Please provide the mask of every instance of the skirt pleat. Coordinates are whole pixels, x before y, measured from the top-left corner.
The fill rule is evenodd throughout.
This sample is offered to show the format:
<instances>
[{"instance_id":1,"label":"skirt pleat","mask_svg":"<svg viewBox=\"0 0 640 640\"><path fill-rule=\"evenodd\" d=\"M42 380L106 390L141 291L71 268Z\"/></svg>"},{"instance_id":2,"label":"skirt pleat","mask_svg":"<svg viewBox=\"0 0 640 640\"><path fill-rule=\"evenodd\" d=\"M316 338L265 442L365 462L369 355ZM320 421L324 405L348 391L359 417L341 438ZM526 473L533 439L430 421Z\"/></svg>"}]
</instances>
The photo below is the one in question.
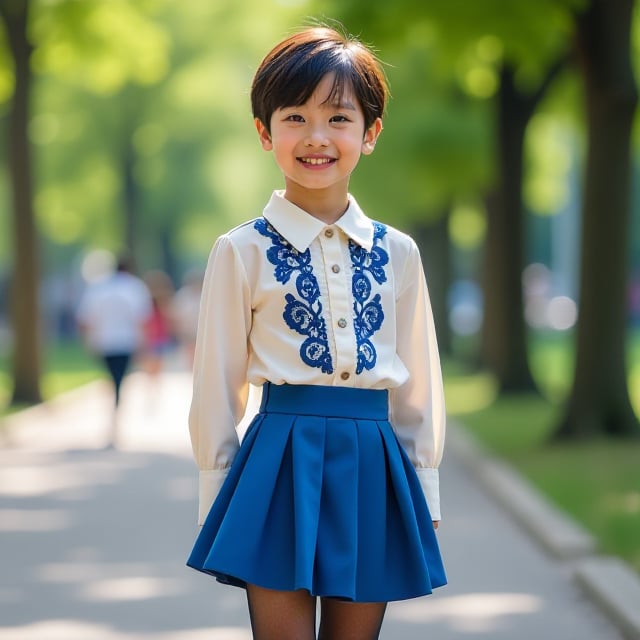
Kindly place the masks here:
<instances>
[{"instance_id":1,"label":"skirt pleat","mask_svg":"<svg viewBox=\"0 0 640 640\"><path fill-rule=\"evenodd\" d=\"M293 526L296 533L294 542L295 572L295 585L308 585L314 583L315 552L317 545L320 522L320 511L322 496L322 476L317 473L309 473L309 468L322 470L325 450L325 436L324 419L307 417L305 429L296 429L296 436L293 440L292 447L294 472L292 489L295 519Z\"/></svg>"},{"instance_id":2,"label":"skirt pleat","mask_svg":"<svg viewBox=\"0 0 640 640\"><path fill-rule=\"evenodd\" d=\"M214 576L221 582L243 587L248 583L272 589L288 591L306 589L313 595L363 602L383 602L412 598L430 593L447 582L433 525L417 475L388 420L386 391L323 387L278 386L266 384L261 409L249 427L227 477L198 536L187 565Z\"/></svg>"}]
</instances>

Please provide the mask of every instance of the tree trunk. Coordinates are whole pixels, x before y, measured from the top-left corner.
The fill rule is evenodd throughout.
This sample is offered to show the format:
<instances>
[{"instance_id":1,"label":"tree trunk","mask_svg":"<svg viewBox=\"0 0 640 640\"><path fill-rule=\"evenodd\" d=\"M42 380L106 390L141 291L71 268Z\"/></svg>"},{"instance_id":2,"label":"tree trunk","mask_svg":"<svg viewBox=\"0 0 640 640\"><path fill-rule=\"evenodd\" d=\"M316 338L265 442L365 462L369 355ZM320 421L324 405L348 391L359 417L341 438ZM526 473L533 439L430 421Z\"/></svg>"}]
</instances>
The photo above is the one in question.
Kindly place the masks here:
<instances>
[{"instance_id":1,"label":"tree trunk","mask_svg":"<svg viewBox=\"0 0 640 640\"><path fill-rule=\"evenodd\" d=\"M502 71L499 97L497 130L499 182L487 201L488 220L484 268L484 318L482 334L482 358L497 378L501 392L514 392L535 391L536 387L529 368L523 307L521 278L524 265L524 241L522 195L523 149L526 127L537 101L518 92L514 83L514 71L506 65Z\"/></svg>"},{"instance_id":2,"label":"tree trunk","mask_svg":"<svg viewBox=\"0 0 640 640\"><path fill-rule=\"evenodd\" d=\"M124 244L127 252L136 263L139 256L138 237L138 217L137 213L138 201L138 188L134 174L134 168L136 157L135 151L133 147L131 134L126 133L123 142L122 160L123 184L123 204L124 218L123 222L124 230ZM127 127L124 131L128 131Z\"/></svg>"},{"instance_id":3,"label":"tree trunk","mask_svg":"<svg viewBox=\"0 0 640 640\"><path fill-rule=\"evenodd\" d=\"M160 256L160 262L162 266L162 270L170 277L174 285L178 286L180 281L178 265L173 245L176 234L173 222L166 223L163 219L162 226L158 232L161 255Z\"/></svg>"},{"instance_id":4,"label":"tree trunk","mask_svg":"<svg viewBox=\"0 0 640 640\"><path fill-rule=\"evenodd\" d=\"M515 85L515 70L507 64L503 65L498 99L497 128L498 182L487 198L487 237L485 245L484 282L484 316L481 351L483 361L496 376L501 393L537 391L528 363L527 341L522 294L522 274L524 266L524 226L522 196L524 140L527 126L538 104L552 82L565 64L565 58L559 58L550 68L537 90L529 95L524 93Z\"/></svg>"},{"instance_id":5,"label":"tree trunk","mask_svg":"<svg viewBox=\"0 0 640 640\"><path fill-rule=\"evenodd\" d=\"M588 134L589 138L584 182L583 219L581 246L580 303L574 380L564 416L555 434L558 438L577 438L603 434L622 436L640 435L640 426L629 401L625 360L627 248L630 223L630 147L633 120L637 102L637 92L630 59L630 29L632 22L633 0L592 0L586 12L577 18L577 43L585 81Z\"/></svg>"},{"instance_id":6,"label":"tree trunk","mask_svg":"<svg viewBox=\"0 0 640 640\"><path fill-rule=\"evenodd\" d=\"M141 96L135 87L128 84L123 89L119 101L120 105L119 118L117 119L119 132L117 140L117 152L120 164L122 181L122 242L126 253L128 253L136 269L140 254L140 240L139 207L140 191L135 175L135 167L137 159L137 153L134 146L134 134L139 122L141 106Z\"/></svg>"},{"instance_id":7,"label":"tree trunk","mask_svg":"<svg viewBox=\"0 0 640 640\"><path fill-rule=\"evenodd\" d=\"M35 403L41 400L40 385L40 343L38 293L38 246L32 202L32 187L31 150L27 133L30 108L30 93L31 81L30 58L32 48L27 38L28 4L25 0L4 0L0 5L0 15L6 23L9 44L15 67L15 89L8 116L9 127L8 152L13 208L15 254L11 286L11 322L14 340L12 359L12 369L14 385L12 403Z\"/></svg>"}]
</instances>

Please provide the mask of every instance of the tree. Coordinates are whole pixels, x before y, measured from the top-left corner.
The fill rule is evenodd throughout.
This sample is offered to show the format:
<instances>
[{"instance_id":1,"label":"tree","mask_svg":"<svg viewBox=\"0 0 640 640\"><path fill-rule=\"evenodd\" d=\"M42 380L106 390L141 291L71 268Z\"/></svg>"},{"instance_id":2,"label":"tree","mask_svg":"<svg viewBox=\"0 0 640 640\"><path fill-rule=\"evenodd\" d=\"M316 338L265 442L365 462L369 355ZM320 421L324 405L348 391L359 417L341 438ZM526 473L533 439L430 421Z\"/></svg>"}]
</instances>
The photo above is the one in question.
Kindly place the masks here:
<instances>
[{"instance_id":1,"label":"tree","mask_svg":"<svg viewBox=\"0 0 640 640\"><path fill-rule=\"evenodd\" d=\"M0 5L0 16L4 22L14 65L15 87L8 118L9 128L8 150L13 210L14 239L15 255L11 283L11 323L15 330L12 359L14 385L12 402L34 403L41 399L39 383L40 373L40 349L38 295L38 254L34 215L32 204L32 181L31 148L28 135L32 77L30 63L32 48L27 36L28 4L25 0L4 0Z\"/></svg>"},{"instance_id":2,"label":"tree","mask_svg":"<svg viewBox=\"0 0 640 640\"><path fill-rule=\"evenodd\" d=\"M32 114L31 93L33 76L32 59L38 47L66 37L66 44L77 44L75 59L92 59L84 54L93 47L100 48L83 30L83 25L104 25L105 19L112 7L106 3L85 4L72 2L61 2L48 7L28 0L1 0L0 5L0 17L4 23L14 68L14 92L10 103L8 152L13 200L14 241L15 251L11 287L11 322L13 337L12 369L14 384L12 402L34 403L41 400L40 384L41 362L40 344L41 340L38 298L40 257L33 204L32 149L28 134L29 123ZM122 52L123 47L111 42L112 20L102 34L108 46L96 57ZM130 67L135 68L139 61L125 59ZM118 2L118 9L132 8L124 2ZM130 10L128 15L122 15L121 22L125 22L133 15Z\"/></svg>"},{"instance_id":3,"label":"tree","mask_svg":"<svg viewBox=\"0 0 640 640\"><path fill-rule=\"evenodd\" d=\"M488 224L485 248L484 275L484 316L482 349L483 360L495 374L501 392L536 391L536 386L529 367L522 292L522 273L525 265L524 252L525 234L522 190L523 178L523 149L527 126L544 94L562 67L564 61L560 59L547 69L545 76L533 92L519 89L516 79L517 70L510 62L504 62L501 69L496 111L497 181L487 198L487 212Z\"/></svg>"},{"instance_id":4,"label":"tree","mask_svg":"<svg viewBox=\"0 0 640 640\"><path fill-rule=\"evenodd\" d=\"M576 16L578 54L584 78L588 140L584 187L579 315L574 379L564 415L554 435L559 438L590 437L600 433L617 436L640 436L640 426L629 401L625 356L626 295L627 254L625 250L630 223L630 145L633 121L638 99L631 63L630 34L634 0L591 0L588 9Z\"/></svg>"}]
</instances>

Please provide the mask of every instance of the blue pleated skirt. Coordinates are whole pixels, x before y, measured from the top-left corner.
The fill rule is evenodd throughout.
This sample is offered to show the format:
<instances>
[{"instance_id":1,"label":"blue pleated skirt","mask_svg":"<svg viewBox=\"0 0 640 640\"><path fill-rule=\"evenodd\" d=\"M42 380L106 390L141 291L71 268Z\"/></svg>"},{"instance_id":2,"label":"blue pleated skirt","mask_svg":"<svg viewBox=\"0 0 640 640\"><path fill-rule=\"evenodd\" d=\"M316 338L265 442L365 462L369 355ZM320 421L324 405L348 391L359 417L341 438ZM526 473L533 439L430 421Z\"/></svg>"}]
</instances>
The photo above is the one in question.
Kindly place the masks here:
<instances>
[{"instance_id":1,"label":"blue pleated skirt","mask_svg":"<svg viewBox=\"0 0 640 640\"><path fill-rule=\"evenodd\" d=\"M301 385L275 385L268 383L263 386L262 406L248 429L226 479L197 538L186 565L216 577L220 582L242 587L248 583L275 590L307 590L313 595L362 602L385 602L423 596L447 582L432 521L417 475L388 420L388 391Z\"/></svg>"}]
</instances>

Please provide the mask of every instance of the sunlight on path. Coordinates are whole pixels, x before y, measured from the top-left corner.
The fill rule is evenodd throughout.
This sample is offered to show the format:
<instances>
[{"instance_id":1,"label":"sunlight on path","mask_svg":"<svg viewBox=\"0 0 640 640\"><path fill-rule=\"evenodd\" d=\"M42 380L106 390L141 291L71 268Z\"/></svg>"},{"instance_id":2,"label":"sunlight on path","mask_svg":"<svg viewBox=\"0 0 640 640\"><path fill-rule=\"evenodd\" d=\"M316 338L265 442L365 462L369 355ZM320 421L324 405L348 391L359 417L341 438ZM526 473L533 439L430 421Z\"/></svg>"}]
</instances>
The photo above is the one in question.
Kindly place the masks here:
<instances>
[{"instance_id":1,"label":"sunlight on path","mask_svg":"<svg viewBox=\"0 0 640 640\"><path fill-rule=\"evenodd\" d=\"M102 625L97 625L79 622L74 620L51 620L20 627L0 628L0 640L64 640L211 640L251 640L251 635L248 630L237 627L222 627L163 633L159 632L137 632L131 633L119 632Z\"/></svg>"},{"instance_id":2,"label":"sunlight on path","mask_svg":"<svg viewBox=\"0 0 640 640\"><path fill-rule=\"evenodd\" d=\"M543 601L534 595L518 593L473 593L450 597L440 597L436 599L421 599L390 604L387 618L419 624L445 622L454 629L468 633L486 633L498 628L505 617L535 613L543 608Z\"/></svg>"}]
</instances>

